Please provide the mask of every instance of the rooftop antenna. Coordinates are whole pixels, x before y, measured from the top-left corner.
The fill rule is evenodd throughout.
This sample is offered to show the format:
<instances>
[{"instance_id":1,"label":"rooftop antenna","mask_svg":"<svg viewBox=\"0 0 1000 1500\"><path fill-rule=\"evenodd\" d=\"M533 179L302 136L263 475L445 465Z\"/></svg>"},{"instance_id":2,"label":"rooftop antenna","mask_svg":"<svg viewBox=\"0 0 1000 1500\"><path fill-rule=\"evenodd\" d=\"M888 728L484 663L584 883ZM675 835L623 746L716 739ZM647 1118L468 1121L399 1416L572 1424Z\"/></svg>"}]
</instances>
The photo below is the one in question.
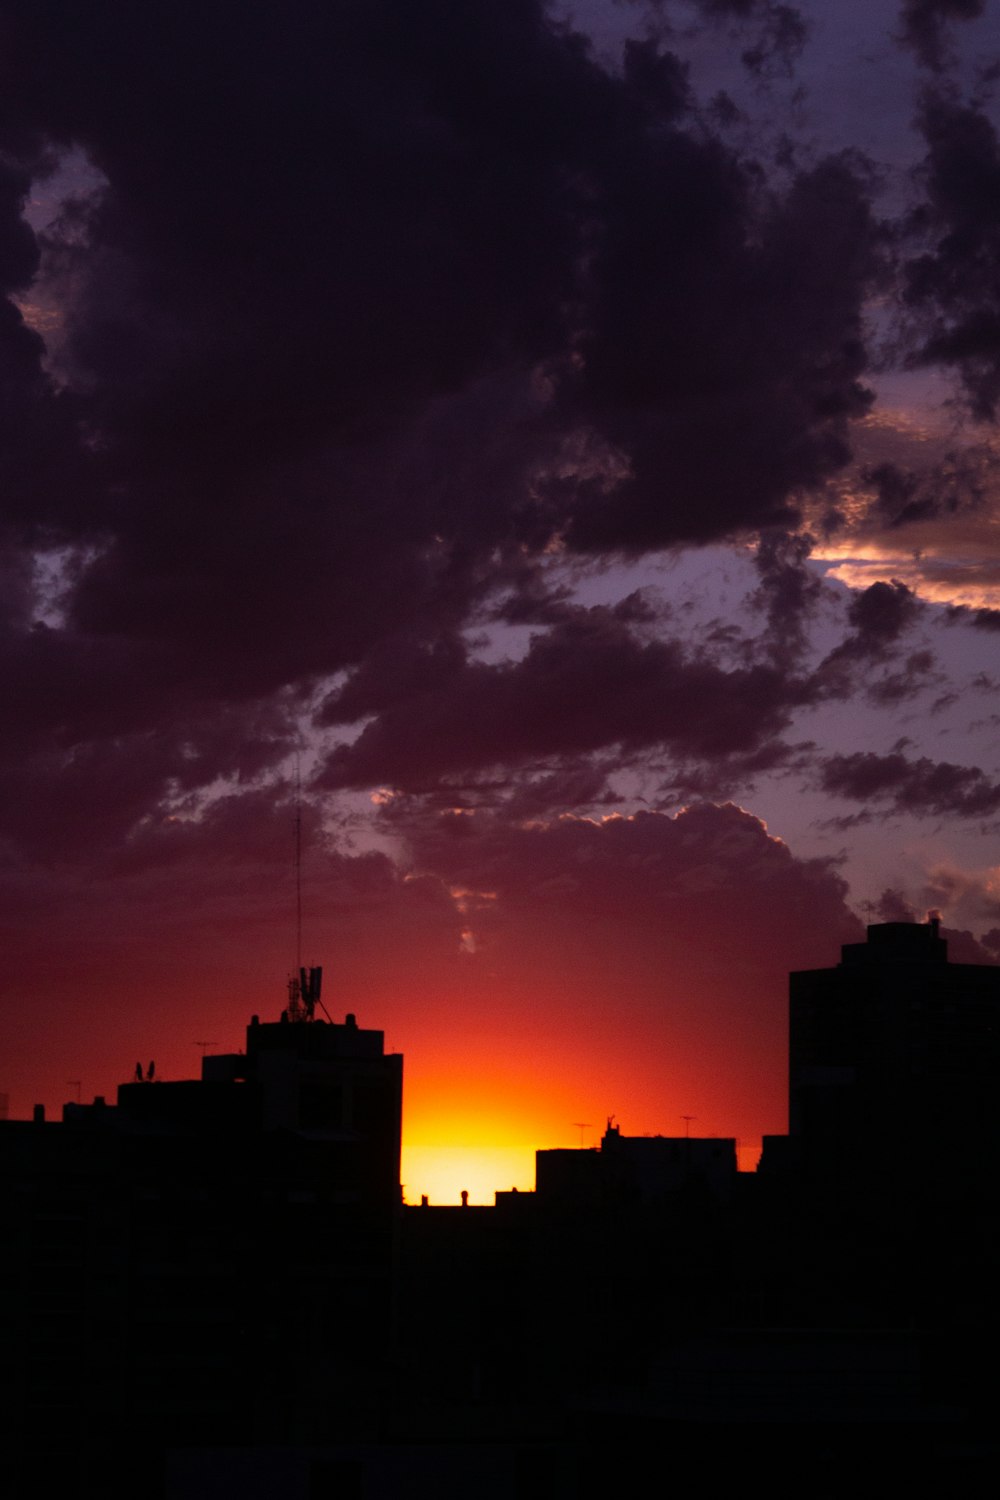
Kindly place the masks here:
<instances>
[{"instance_id":1,"label":"rooftop antenna","mask_svg":"<svg viewBox=\"0 0 1000 1500\"><path fill-rule=\"evenodd\" d=\"M574 1128L580 1129L580 1149L583 1149L583 1132L590 1127L590 1122L573 1122Z\"/></svg>"},{"instance_id":2,"label":"rooftop antenna","mask_svg":"<svg viewBox=\"0 0 1000 1500\"><path fill-rule=\"evenodd\" d=\"M679 1117L685 1121L685 1138L690 1139L690 1123L698 1118L693 1116L684 1114Z\"/></svg>"},{"instance_id":3,"label":"rooftop antenna","mask_svg":"<svg viewBox=\"0 0 1000 1500\"><path fill-rule=\"evenodd\" d=\"M297 743L295 753L296 781L296 809L294 829L296 885L296 957L295 970L288 982L289 1003L286 1014L290 1020L311 1022L314 1018L316 1005L320 1007L332 1025L332 1018L321 998L322 967L303 967L302 960L302 808L301 745Z\"/></svg>"},{"instance_id":4,"label":"rooftop antenna","mask_svg":"<svg viewBox=\"0 0 1000 1500\"><path fill-rule=\"evenodd\" d=\"M288 1019L294 1021L312 1018L309 1005L303 1002L302 994L304 973L301 963L302 931L302 830L301 807L301 758L300 745L296 742L295 753L295 776L296 784L294 834L295 887L296 893L296 926L295 963L292 975L288 981L289 1004L287 1010Z\"/></svg>"},{"instance_id":5,"label":"rooftop antenna","mask_svg":"<svg viewBox=\"0 0 1000 1500\"><path fill-rule=\"evenodd\" d=\"M296 972L301 971L302 905L302 870L301 769L300 748L297 744L295 753L296 761L296 803L295 836L296 890L296 955L295 968Z\"/></svg>"},{"instance_id":6,"label":"rooftop antenna","mask_svg":"<svg viewBox=\"0 0 1000 1500\"><path fill-rule=\"evenodd\" d=\"M67 1086L76 1088L76 1102L81 1103L81 1098L82 1080L67 1080Z\"/></svg>"},{"instance_id":7,"label":"rooftop antenna","mask_svg":"<svg viewBox=\"0 0 1000 1500\"><path fill-rule=\"evenodd\" d=\"M205 1056L209 1047L213 1047L219 1044L215 1041L198 1040L193 1043L202 1049L202 1056Z\"/></svg>"}]
</instances>

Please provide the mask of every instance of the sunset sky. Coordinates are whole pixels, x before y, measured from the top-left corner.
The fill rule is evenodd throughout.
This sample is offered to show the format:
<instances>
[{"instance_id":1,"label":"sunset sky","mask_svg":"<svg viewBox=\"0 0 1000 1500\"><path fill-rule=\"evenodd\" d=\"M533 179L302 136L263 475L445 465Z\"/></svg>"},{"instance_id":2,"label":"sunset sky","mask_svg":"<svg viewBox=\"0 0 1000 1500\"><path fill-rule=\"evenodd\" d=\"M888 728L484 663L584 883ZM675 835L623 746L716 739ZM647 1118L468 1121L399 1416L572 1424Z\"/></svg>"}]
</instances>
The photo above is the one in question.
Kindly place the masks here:
<instances>
[{"instance_id":1,"label":"sunset sky","mask_svg":"<svg viewBox=\"0 0 1000 1500\"><path fill-rule=\"evenodd\" d=\"M610 1113L627 1133L736 1135L751 1166L761 1134L784 1130L787 971L831 964L868 921L941 912L954 959L1000 959L1000 0L593 0L545 5L538 0L0 1L0 403L2 407L0 901L0 1085L14 1115L106 1093L151 1057L162 1077L196 1076L203 1050L238 1048L250 1013L276 1019L296 955L294 825L301 782L304 961L324 965L324 1000L337 1020L350 1010L405 1055L404 1179L408 1201L532 1185L534 1147L595 1144Z\"/></svg>"}]
</instances>

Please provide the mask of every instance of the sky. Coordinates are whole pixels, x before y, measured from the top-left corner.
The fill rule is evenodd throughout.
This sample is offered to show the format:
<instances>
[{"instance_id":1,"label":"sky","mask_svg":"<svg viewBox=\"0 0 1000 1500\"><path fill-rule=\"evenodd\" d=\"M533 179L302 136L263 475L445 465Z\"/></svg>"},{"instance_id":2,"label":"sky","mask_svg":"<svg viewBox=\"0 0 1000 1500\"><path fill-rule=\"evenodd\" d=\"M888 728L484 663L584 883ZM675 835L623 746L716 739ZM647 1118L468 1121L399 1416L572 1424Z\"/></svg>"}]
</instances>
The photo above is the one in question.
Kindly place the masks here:
<instances>
[{"instance_id":1,"label":"sky","mask_svg":"<svg viewBox=\"0 0 1000 1500\"><path fill-rule=\"evenodd\" d=\"M492 1201L493 1189L532 1186L534 1148L596 1144L611 1113L625 1132L735 1136L750 1167L763 1134L784 1131L787 972L831 965L868 922L941 915L954 960L1000 959L1000 446L1000 3L996 0L677 0L543 4L533 0L295 0L261 3L0 0L0 643L4 710L0 720L0 1086L14 1116L115 1090L142 1057L164 1078L196 1076L203 1051L238 1048L250 1013L276 1019L297 954L295 824L302 817L302 962L324 965L324 1000L336 1020L350 1010L405 1056L403 1177L408 1201Z\"/></svg>"}]
</instances>

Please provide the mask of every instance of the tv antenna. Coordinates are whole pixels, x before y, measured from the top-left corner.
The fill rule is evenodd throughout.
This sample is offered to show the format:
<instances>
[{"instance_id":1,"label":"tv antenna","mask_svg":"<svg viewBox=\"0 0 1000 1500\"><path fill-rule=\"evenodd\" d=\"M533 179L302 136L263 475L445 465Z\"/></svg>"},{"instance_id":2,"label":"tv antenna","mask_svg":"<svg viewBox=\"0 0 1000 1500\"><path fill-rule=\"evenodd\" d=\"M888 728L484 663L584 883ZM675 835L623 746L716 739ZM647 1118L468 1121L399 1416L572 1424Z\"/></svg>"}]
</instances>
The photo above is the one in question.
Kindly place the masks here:
<instances>
[{"instance_id":1,"label":"tv antenna","mask_svg":"<svg viewBox=\"0 0 1000 1500\"><path fill-rule=\"evenodd\" d=\"M573 1122L574 1128L580 1129L580 1149L583 1149L583 1132L590 1127L590 1122Z\"/></svg>"},{"instance_id":2,"label":"tv antenna","mask_svg":"<svg viewBox=\"0 0 1000 1500\"><path fill-rule=\"evenodd\" d=\"M296 894L296 951L295 969L298 973L302 967L301 957L302 937L302 829L301 806L301 768L300 749L297 745L295 754L296 764L296 797L295 842Z\"/></svg>"},{"instance_id":3,"label":"tv antenna","mask_svg":"<svg viewBox=\"0 0 1000 1500\"><path fill-rule=\"evenodd\" d=\"M193 1043L202 1049L202 1056L205 1056L209 1047L213 1047L219 1044L215 1041L198 1040Z\"/></svg>"},{"instance_id":4,"label":"tv antenna","mask_svg":"<svg viewBox=\"0 0 1000 1500\"><path fill-rule=\"evenodd\" d=\"M692 1121L697 1119L697 1117L685 1114L680 1116L681 1119L685 1121L685 1138L690 1139L690 1124Z\"/></svg>"},{"instance_id":5,"label":"tv antenna","mask_svg":"<svg viewBox=\"0 0 1000 1500\"><path fill-rule=\"evenodd\" d=\"M289 1001L286 1014L290 1020L312 1022L318 1005L332 1025L332 1018L321 998L322 967L315 966L305 967L302 962L302 805L301 746L297 744L295 752L296 790L294 833L296 903L296 958L294 971L288 982Z\"/></svg>"}]
</instances>

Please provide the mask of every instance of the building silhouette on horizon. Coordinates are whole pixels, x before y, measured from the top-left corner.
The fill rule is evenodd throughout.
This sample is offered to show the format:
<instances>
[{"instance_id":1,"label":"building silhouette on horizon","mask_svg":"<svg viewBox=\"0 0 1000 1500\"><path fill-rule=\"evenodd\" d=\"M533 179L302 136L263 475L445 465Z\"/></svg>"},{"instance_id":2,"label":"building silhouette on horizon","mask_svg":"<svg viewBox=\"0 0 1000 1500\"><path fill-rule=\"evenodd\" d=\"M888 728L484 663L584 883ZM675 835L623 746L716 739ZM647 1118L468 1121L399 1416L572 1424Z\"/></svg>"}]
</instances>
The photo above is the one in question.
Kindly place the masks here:
<instances>
[{"instance_id":1,"label":"building silhouette on horizon","mask_svg":"<svg viewBox=\"0 0 1000 1500\"><path fill-rule=\"evenodd\" d=\"M996 1479L995 1382L979 1373L994 1353L998 1315L994 1253L1000 967L950 963L937 924L877 923L830 968L790 975L789 1135L767 1137L757 1173L737 1173L734 1140L624 1135L610 1118L599 1149L539 1150L535 1192L499 1193L492 1209L402 1207L399 1179L403 1057L385 1053L383 1033L319 1018L319 970L299 971L280 1021L250 1020L244 1052L206 1055L200 1080L156 1081L152 1066L119 1087L116 1103L66 1104L61 1121L0 1121L0 1453L29 1476L20 1493L189 1500L233 1494L299 1500L395 1497L406 1479L437 1496L594 1497L636 1490L665 1453L719 1487L754 1471L793 1488L819 1455L833 1495L865 1470L895 1484L935 1474L973 1495Z\"/></svg>"},{"instance_id":2,"label":"building silhouette on horizon","mask_svg":"<svg viewBox=\"0 0 1000 1500\"><path fill-rule=\"evenodd\" d=\"M965 1198L987 1188L1000 1142L1000 1114L994 1097L1000 1059L1000 966L950 962L937 918L924 923L890 922L868 926L865 943L844 944L837 967L791 973L789 984L789 1129L786 1137L765 1137L760 1171L793 1170L821 1192Z\"/></svg>"},{"instance_id":3,"label":"building silhouette on horizon","mask_svg":"<svg viewBox=\"0 0 1000 1500\"><path fill-rule=\"evenodd\" d=\"M611 1115L598 1148L537 1150L536 1155L536 1193L541 1203L609 1208L636 1203L648 1204L681 1192L703 1191L720 1204L730 1201L735 1190L737 1170L736 1140L732 1138L677 1136L625 1136Z\"/></svg>"},{"instance_id":4,"label":"building silhouette on horizon","mask_svg":"<svg viewBox=\"0 0 1000 1500\"><path fill-rule=\"evenodd\" d=\"M73 1491L104 1496L162 1493L164 1453L210 1446L290 1445L379 1434L383 1427L384 1377L390 1356L398 1275L402 1056L384 1053L383 1032L318 1019L298 1000L306 975L279 1023L249 1022L245 1052L205 1056L200 1080L130 1082L119 1086L116 1103L66 1104L61 1121L0 1121L0 1337L6 1353L0 1395L0 1454L18 1454L35 1494ZM130 1463L147 1466L138 1491Z\"/></svg>"}]
</instances>

